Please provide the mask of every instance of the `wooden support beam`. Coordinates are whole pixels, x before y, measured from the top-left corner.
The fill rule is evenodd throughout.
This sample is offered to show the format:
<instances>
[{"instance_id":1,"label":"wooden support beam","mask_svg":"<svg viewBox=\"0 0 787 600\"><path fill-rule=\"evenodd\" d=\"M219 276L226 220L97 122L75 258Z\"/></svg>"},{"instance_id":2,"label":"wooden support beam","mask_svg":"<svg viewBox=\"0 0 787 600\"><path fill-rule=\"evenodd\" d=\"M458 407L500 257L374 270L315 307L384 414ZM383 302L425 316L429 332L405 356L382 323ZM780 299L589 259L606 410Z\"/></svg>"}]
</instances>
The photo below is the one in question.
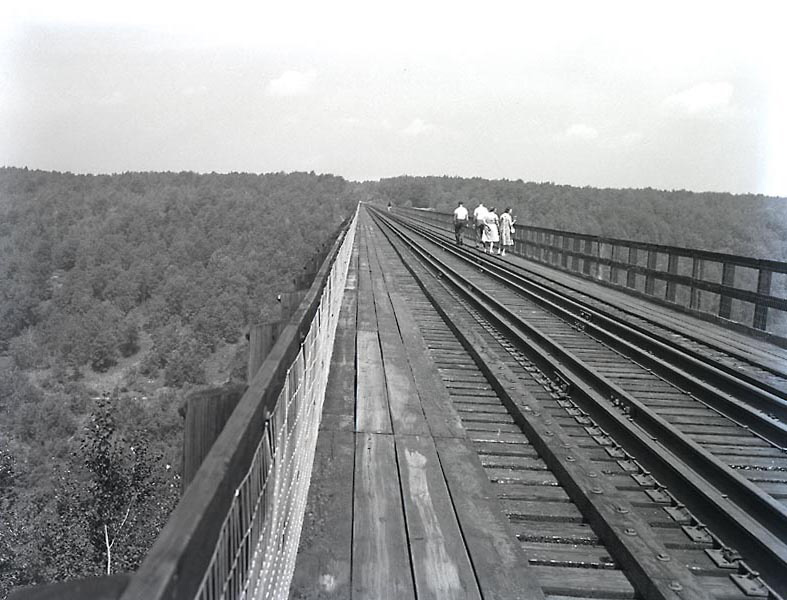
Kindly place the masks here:
<instances>
[{"instance_id":1,"label":"wooden support beam","mask_svg":"<svg viewBox=\"0 0 787 600\"><path fill-rule=\"evenodd\" d=\"M243 384L232 384L226 386L210 388L192 393L186 399L184 432L183 441L183 472L181 484L181 493L185 492L206 456L221 432L240 399L248 387Z\"/></svg>"},{"instance_id":2,"label":"wooden support beam","mask_svg":"<svg viewBox=\"0 0 787 600\"><path fill-rule=\"evenodd\" d=\"M305 295L307 290L303 289L292 291L279 293L280 309L280 318L282 322L287 322L298 307Z\"/></svg>"},{"instance_id":3,"label":"wooden support beam","mask_svg":"<svg viewBox=\"0 0 787 600\"><path fill-rule=\"evenodd\" d=\"M251 382L270 351L274 346L286 324L286 321L277 321L279 322L254 324L250 327L249 336L249 356L247 370L247 382Z\"/></svg>"}]
</instances>

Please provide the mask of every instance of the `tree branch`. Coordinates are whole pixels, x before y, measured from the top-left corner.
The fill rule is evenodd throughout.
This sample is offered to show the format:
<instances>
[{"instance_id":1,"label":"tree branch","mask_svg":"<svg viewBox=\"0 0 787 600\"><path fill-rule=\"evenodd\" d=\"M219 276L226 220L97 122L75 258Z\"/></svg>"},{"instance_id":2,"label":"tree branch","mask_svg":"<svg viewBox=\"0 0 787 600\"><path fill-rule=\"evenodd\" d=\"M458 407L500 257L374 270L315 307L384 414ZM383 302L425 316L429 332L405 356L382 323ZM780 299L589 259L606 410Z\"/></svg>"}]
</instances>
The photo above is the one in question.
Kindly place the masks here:
<instances>
[{"instance_id":1,"label":"tree branch","mask_svg":"<svg viewBox=\"0 0 787 600\"><path fill-rule=\"evenodd\" d=\"M107 556L107 575L111 575L111 550L112 544L109 542L108 529L106 524L103 525L105 536L105 541Z\"/></svg>"},{"instance_id":2,"label":"tree branch","mask_svg":"<svg viewBox=\"0 0 787 600\"><path fill-rule=\"evenodd\" d=\"M129 516L131 505L127 509L126 513L121 523L117 529L115 534L111 542L109 541L108 528L106 524L104 524L105 541L107 556L107 575L111 575L111 550L117 538Z\"/></svg>"}]
</instances>

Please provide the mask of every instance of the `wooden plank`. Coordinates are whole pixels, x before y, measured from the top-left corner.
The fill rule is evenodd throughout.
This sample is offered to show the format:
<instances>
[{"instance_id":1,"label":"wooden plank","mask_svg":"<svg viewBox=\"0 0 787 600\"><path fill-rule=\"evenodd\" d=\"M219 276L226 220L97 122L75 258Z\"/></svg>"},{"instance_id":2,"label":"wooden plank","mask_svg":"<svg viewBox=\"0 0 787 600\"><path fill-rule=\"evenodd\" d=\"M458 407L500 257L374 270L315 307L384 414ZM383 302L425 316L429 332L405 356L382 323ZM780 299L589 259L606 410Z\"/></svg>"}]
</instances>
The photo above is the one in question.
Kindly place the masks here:
<instances>
[{"instance_id":1,"label":"wooden plank","mask_svg":"<svg viewBox=\"0 0 787 600\"><path fill-rule=\"evenodd\" d=\"M421 404L418 391L413 380L403 346L389 339L383 339L382 346L383 366L388 396L388 400L393 431L397 434L412 435L426 435L430 433Z\"/></svg>"},{"instance_id":2,"label":"wooden plank","mask_svg":"<svg viewBox=\"0 0 787 600\"><path fill-rule=\"evenodd\" d=\"M357 333L357 359L356 408L356 432L392 433L392 428L385 383L382 359L377 332L360 330Z\"/></svg>"},{"instance_id":3,"label":"wooden plank","mask_svg":"<svg viewBox=\"0 0 787 600\"><path fill-rule=\"evenodd\" d=\"M290 590L290 597L304 600L314 598L346 598L350 596L350 583L352 547L353 476L355 443L353 431L338 431L322 430L318 437L314 464L305 513L303 527L294 575Z\"/></svg>"},{"instance_id":4,"label":"wooden plank","mask_svg":"<svg viewBox=\"0 0 787 600\"><path fill-rule=\"evenodd\" d=\"M474 450L468 441L457 438L436 438L435 443L440 461L462 531L475 571L477 580L483 597L503 599L536 599L543 598L543 593L514 535Z\"/></svg>"},{"instance_id":5,"label":"wooden plank","mask_svg":"<svg viewBox=\"0 0 787 600\"><path fill-rule=\"evenodd\" d=\"M331 364L323 409L323 419L327 415L354 416L355 408L356 352L356 344L357 294L353 283L348 282L344 294L331 359Z\"/></svg>"},{"instance_id":6,"label":"wooden plank","mask_svg":"<svg viewBox=\"0 0 787 600\"><path fill-rule=\"evenodd\" d=\"M418 390L423 410L433 437L465 437L465 431L460 418L452 402L448 392L437 373L437 368L427 350L416 323L400 294L391 292L390 296L405 348L415 384Z\"/></svg>"},{"instance_id":7,"label":"wooden plank","mask_svg":"<svg viewBox=\"0 0 787 600\"><path fill-rule=\"evenodd\" d=\"M359 330L372 331L377 331L377 322L372 291L372 287L371 274L369 268L369 263L368 246L366 237L359 227L358 234L360 238L359 245L358 288L358 322L357 326Z\"/></svg>"},{"instance_id":8,"label":"wooden plank","mask_svg":"<svg viewBox=\"0 0 787 600\"><path fill-rule=\"evenodd\" d=\"M519 543L526 553L531 564L537 564L545 566L574 566L588 568L614 568L615 564L609 554L603 546L563 544L557 544L541 542L530 542L524 541Z\"/></svg>"},{"instance_id":9,"label":"wooden plank","mask_svg":"<svg viewBox=\"0 0 787 600\"><path fill-rule=\"evenodd\" d=\"M378 255L379 244L376 240L369 252L369 258L380 342L382 353L393 430L396 434L415 435L427 435L429 430L416 386L409 365L405 348L401 338Z\"/></svg>"},{"instance_id":10,"label":"wooden plank","mask_svg":"<svg viewBox=\"0 0 787 600\"><path fill-rule=\"evenodd\" d=\"M365 433L357 435L356 444L353 529L352 598L401 599L415 598L414 588L405 532L405 526L393 440L392 436Z\"/></svg>"},{"instance_id":11,"label":"wooden plank","mask_svg":"<svg viewBox=\"0 0 787 600\"><path fill-rule=\"evenodd\" d=\"M397 435L395 444L400 472L409 543L418 600L433 598L438 599L446 598L480 599L480 594L443 476L433 441L429 437L406 436Z\"/></svg>"},{"instance_id":12,"label":"wooden plank","mask_svg":"<svg viewBox=\"0 0 787 600\"><path fill-rule=\"evenodd\" d=\"M524 542L534 542L558 544L593 545L603 548L598 537L588 524L572 523L563 523L558 526L554 522L539 521L521 522L513 521L510 526L518 539Z\"/></svg>"},{"instance_id":13,"label":"wooden plank","mask_svg":"<svg viewBox=\"0 0 787 600\"><path fill-rule=\"evenodd\" d=\"M531 521L546 521L559 523L574 522L579 523L583 522L583 516L574 504L569 502L546 502L542 500L518 500L503 500L505 512L513 520L526 522Z\"/></svg>"},{"instance_id":14,"label":"wooden plank","mask_svg":"<svg viewBox=\"0 0 787 600\"><path fill-rule=\"evenodd\" d=\"M622 571L603 569L580 569L567 567L531 566L531 570L536 574L543 583L544 590L548 595L556 594L575 595L579 591L590 597L632 599L636 597L634 589Z\"/></svg>"}]
</instances>

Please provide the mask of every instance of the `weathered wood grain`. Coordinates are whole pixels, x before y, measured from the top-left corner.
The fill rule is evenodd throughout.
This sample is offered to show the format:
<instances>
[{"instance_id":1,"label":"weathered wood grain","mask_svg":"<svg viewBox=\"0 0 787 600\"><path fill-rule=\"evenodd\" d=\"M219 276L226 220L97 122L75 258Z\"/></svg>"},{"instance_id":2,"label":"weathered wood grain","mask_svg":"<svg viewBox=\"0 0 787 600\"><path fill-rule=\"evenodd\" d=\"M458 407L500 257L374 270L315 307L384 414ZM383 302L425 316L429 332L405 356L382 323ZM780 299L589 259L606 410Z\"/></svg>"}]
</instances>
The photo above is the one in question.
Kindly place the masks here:
<instances>
[{"instance_id":1,"label":"weathered wood grain","mask_svg":"<svg viewBox=\"0 0 787 600\"><path fill-rule=\"evenodd\" d=\"M388 402L381 351L377 332L358 330L357 335L357 373L356 396L356 431L361 432L392 433L391 419L388 406Z\"/></svg>"},{"instance_id":2,"label":"weathered wood grain","mask_svg":"<svg viewBox=\"0 0 787 600\"><path fill-rule=\"evenodd\" d=\"M419 599L480 599L480 593L455 514L432 439L428 437L404 436L396 435L395 441L401 481L410 551L417 592Z\"/></svg>"},{"instance_id":3,"label":"weathered wood grain","mask_svg":"<svg viewBox=\"0 0 787 600\"><path fill-rule=\"evenodd\" d=\"M393 436L359 432L356 441L352 572L352 597L359 599L377 599L406 600L415 597L397 469Z\"/></svg>"}]
</instances>

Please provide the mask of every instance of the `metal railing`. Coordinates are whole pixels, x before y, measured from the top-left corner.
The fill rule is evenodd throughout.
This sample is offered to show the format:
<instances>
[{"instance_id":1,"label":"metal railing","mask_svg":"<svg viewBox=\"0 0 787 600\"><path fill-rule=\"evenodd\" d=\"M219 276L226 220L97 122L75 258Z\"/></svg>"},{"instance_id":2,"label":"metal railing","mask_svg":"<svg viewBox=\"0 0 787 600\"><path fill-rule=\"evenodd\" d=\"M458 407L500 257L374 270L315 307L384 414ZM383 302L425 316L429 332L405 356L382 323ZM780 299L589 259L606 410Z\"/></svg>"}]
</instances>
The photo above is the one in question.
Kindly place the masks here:
<instances>
[{"instance_id":1,"label":"metal railing","mask_svg":"<svg viewBox=\"0 0 787 600\"><path fill-rule=\"evenodd\" d=\"M767 332L778 342L787 335L787 263L728 254L578 233L518 224L515 229L513 253L531 260L679 308L701 317L745 330L750 333ZM395 208L395 212L451 230L452 213L410 208Z\"/></svg>"}]
</instances>

